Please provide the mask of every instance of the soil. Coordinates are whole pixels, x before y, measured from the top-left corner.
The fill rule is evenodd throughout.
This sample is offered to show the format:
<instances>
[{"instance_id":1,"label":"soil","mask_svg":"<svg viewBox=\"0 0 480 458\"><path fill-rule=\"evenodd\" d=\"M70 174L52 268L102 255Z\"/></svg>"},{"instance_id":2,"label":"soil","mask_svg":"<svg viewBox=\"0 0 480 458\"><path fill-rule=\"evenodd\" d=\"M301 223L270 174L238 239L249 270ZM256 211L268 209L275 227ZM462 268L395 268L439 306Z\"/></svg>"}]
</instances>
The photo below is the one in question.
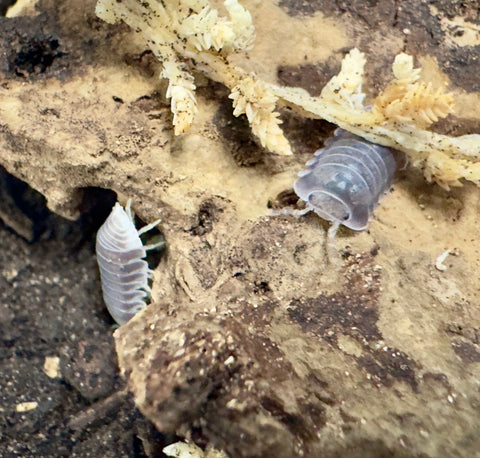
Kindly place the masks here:
<instances>
[{"instance_id":1,"label":"soil","mask_svg":"<svg viewBox=\"0 0 480 458\"><path fill-rule=\"evenodd\" d=\"M10 198L16 202L8 210L10 222L16 221L15 228L23 227L22 236L4 225L0 225L1 250L0 255L0 402L0 456L45 457L75 456L80 457L161 456L160 449L167 442L135 408L132 398L125 390L125 384L119 375L112 333L115 324L104 308L94 252L94 236L100 222L105 218L112 203L112 193L99 190L89 194L90 209L83 208L82 218L75 222L68 221L48 211L43 197L2 170L0 192L3 204ZM33 403L31 409L21 411L25 403Z\"/></svg>"}]
</instances>

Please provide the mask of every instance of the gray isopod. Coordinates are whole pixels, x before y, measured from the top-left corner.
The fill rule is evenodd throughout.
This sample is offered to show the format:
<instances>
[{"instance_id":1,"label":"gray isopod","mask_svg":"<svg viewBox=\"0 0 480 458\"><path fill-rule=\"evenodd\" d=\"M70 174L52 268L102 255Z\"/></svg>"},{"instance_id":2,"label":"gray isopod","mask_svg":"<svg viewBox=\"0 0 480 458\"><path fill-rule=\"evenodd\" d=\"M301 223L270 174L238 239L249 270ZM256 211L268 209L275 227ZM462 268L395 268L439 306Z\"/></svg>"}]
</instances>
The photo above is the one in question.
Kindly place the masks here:
<instances>
[{"instance_id":1,"label":"gray isopod","mask_svg":"<svg viewBox=\"0 0 480 458\"><path fill-rule=\"evenodd\" d=\"M139 236L159 224L160 220L154 222L137 231L133 222L134 216L131 210L129 200L125 209L117 202L108 217L97 233L96 244L97 261L99 266L104 301L111 315L118 324L123 324L127 322L140 310L146 306L145 299L149 296L150 290L148 281L152 274L145 259L147 250L162 246L164 242L144 246Z\"/></svg>"},{"instance_id":2,"label":"gray isopod","mask_svg":"<svg viewBox=\"0 0 480 458\"><path fill-rule=\"evenodd\" d=\"M388 148L371 143L342 129L336 129L334 137L326 141L324 148L316 151L314 157L306 163L307 168L301 171L297 180L294 185L294 189L298 197L306 202L307 206L304 212L313 211L322 218L333 222L333 233L340 224L354 230L361 230L365 229L382 194L386 192L391 185L396 167L396 162Z\"/></svg>"}]
</instances>

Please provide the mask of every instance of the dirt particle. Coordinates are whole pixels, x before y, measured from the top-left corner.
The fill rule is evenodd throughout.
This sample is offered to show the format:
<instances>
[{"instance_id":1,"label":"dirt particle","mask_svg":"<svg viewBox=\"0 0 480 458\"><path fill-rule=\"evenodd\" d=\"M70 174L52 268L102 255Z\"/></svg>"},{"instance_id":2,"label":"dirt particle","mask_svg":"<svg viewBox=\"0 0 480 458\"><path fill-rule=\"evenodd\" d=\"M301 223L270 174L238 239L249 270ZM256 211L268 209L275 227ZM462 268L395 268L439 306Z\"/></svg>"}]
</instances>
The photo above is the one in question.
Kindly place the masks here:
<instances>
[{"instance_id":1,"label":"dirt particle","mask_svg":"<svg viewBox=\"0 0 480 458\"><path fill-rule=\"evenodd\" d=\"M452 343L453 348L455 352L462 360L466 364L470 364L480 362L480 353L475 345L468 342L460 341L462 340L457 340Z\"/></svg>"},{"instance_id":2,"label":"dirt particle","mask_svg":"<svg viewBox=\"0 0 480 458\"><path fill-rule=\"evenodd\" d=\"M341 58L337 59L330 57L327 61L314 64L308 64L297 66L281 66L278 68L277 75L278 80L282 85L300 87L308 91L311 96L318 96L325 85L333 76L337 75L340 69L340 64Z\"/></svg>"},{"instance_id":3,"label":"dirt particle","mask_svg":"<svg viewBox=\"0 0 480 458\"><path fill-rule=\"evenodd\" d=\"M281 0L278 5L285 10L288 14L292 16L303 15L311 15L318 11L323 11L327 5L323 0Z\"/></svg>"},{"instance_id":4,"label":"dirt particle","mask_svg":"<svg viewBox=\"0 0 480 458\"><path fill-rule=\"evenodd\" d=\"M126 64L136 68L146 77L153 77L159 65L157 60L154 56L151 50L147 50L139 54L129 54L124 57L124 61Z\"/></svg>"},{"instance_id":5,"label":"dirt particle","mask_svg":"<svg viewBox=\"0 0 480 458\"><path fill-rule=\"evenodd\" d=\"M291 145L295 155L295 159L302 165L312 156L315 151L321 148L326 139L333 135L336 126L324 120L304 119L294 113L287 110L281 110L282 127L285 131L286 136Z\"/></svg>"},{"instance_id":6,"label":"dirt particle","mask_svg":"<svg viewBox=\"0 0 480 458\"><path fill-rule=\"evenodd\" d=\"M247 167L263 163L265 159L265 152L256 142L252 135L250 127L245 116L234 117L232 111L231 100L225 95L220 101L220 106L213 118L213 122L217 130L225 144L226 151L230 153L237 165Z\"/></svg>"},{"instance_id":7,"label":"dirt particle","mask_svg":"<svg viewBox=\"0 0 480 458\"><path fill-rule=\"evenodd\" d=\"M202 236L212 231L213 224L217 219L217 213L223 211L223 210L216 205L210 201L206 201L201 204L197 216L197 223L193 226L190 229L191 234L197 236Z\"/></svg>"},{"instance_id":8,"label":"dirt particle","mask_svg":"<svg viewBox=\"0 0 480 458\"><path fill-rule=\"evenodd\" d=\"M82 396L91 401L105 397L113 391L117 372L116 359L111 347L107 345L103 345L99 342L90 342L82 340L72 352L62 355L61 362L61 370L66 382L78 390Z\"/></svg>"},{"instance_id":9,"label":"dirt particle","mask_svg":"<svg viewBox=\"0 0 480 458\"><path fill-rule=\"evenodd\" d=\"M357 361L360 367L364 368L367 373L367 377L375 386L392 386L395 381L403 381L408 383L415 392L418 386L415 376L415 365L411 359L405 354L397 350L388 348L385 352L383 349L370 352L371 354L359 357Z\"/></svg>"},{"instance_id":10,"label":"dirt particle","mask_svg":"<svg viewBox=\"0 0 480 458\"><path fill-rule=\"evenodd\" d=\"M383 337L377 325L378 319L378 301L380 290L380 270L373 265L373 254L351 255L345 269L346 282L342 291L329 295L321 295L316 298L291 301L289 314L291 319L297 322L301 327L303 331L312 333L343 351L339 339L339 335L347 335L354 339L361 350L361 354L354 357L358 365L365 370L371 383L377 386L391 386L394 381L405 381L415 390L417 386L415 375L415 366L408 356L397 349L388 347L377 348L376 342L382 341Z\"/></svg>"},{"instance_id":11,"label":"dirt particle","mask_svg":"<svg viewBox=\"0 0 480 458\"><path fill-rule=\"evenodd\" d=\"M480 46L452 46L447 39L445 31L441 23L442 16L450 17L468 15L471 21L478 24L478 9L476 13L472 2L435 2L435 7L439 13L433 15L430 9L431 3L420 3L415 0L402 1L402 7L397 10L395 25L399 30L409 29L410 33L405 37L405 52L415 55L423 54L435 56L438 60L440 66L447 74L454 84L464 88L468 91L480 91L480 84L477 71Z\"/></svg>"},{"instance_id":12,"label":"dirt particle","mask_svg":"<svg viewBox=\"0 0 480 458\"><path fill-rule=\"evenodd\" d=\"M56 38L51 36L47 37L35 36L28 39L26 43L22 45L18 51L11 57L10 61L9 70L19 76L26 77L34 73L43 73L52 65L54 60L65 55L60 49L60 41Z\"/></svg>"},{"instance_id":13,"label":"dirt particle","mask_svg":"<svg viewBox=\"0 0 480 458\"><path fill-rule=\"evenodd\" d=\"M268 293L272 291L267 281L255 281L253 290L255 294L263 295Z\"/></svg>"}]
</instances>

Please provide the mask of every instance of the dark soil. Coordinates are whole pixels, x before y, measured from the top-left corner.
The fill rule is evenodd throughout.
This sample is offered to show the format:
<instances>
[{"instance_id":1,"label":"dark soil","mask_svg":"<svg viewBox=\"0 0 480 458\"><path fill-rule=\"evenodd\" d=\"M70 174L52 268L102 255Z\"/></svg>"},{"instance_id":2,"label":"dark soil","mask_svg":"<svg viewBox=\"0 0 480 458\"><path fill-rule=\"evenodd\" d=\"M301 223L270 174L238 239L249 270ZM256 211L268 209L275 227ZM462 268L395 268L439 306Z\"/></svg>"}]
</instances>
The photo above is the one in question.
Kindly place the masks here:
<instances>
[{"instance_id":1,"label":"dark soil","mask_svg":"<svg viewBox=\"0 0 480 458\"><path fill-rule=\"evenodd\" d=\"M41 196L2 170L0 182L1 191L0 220L8 221L18 229L22 227L21 236L0 223L0 457L58 457L62 456L93 457L126 457L163 456L160 451L166 441L135 408L133 401L124 389L124 382L119 376L112 334L114 324L103 303L94 250L94 233L104 219L114 198L111 193L89 190L86 194L91 206L77 222L66 221L48 212ZM47 357L59 357L59 375L54 378L48 377L43 368ZM35 408L21 413L22 402L37 403ZM24 239L31 238L32 244Z\"/></svg>"}]
</instances>

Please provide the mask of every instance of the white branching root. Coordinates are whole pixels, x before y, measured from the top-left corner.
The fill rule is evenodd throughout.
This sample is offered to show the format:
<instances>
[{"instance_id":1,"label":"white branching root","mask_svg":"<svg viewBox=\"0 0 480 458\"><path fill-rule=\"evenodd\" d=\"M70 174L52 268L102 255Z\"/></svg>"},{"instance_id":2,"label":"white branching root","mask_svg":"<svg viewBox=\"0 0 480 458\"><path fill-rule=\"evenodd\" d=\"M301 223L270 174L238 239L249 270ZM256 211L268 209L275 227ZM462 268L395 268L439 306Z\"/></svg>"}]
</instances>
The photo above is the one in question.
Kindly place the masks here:
<instances>
[{"instance_id":1,"label":"white branching root","mask_svg":"<svg viewBox=\"0 0 480 458\"><path fill-rule=\"evenodd\" d=\"M175 135L183 134L189 128L192 123L197 110L196 102L194 93L195 87L193 76L186 72L182 71L178 63L173 61L164 61L161 76L169 80L169 83L166 94L166 98L171 98L171 109L174 116L173 120L173 124L175 128Z\"/></svg>"},{"instance_id":2,"label":"white branching root","mask_svg":"<svg viewBox=\"0 0 480 458\"><path fill-rule=\"evenodd\" d=\"M184 133L191 125L197 110L195 96L195 86L193 77L186 68L185 59L193 66L189 59L195 59L196 66L208 66L213 63L216 67L224 65L224 59L228 54L246 49L252 44L254 37L254 28L252 24L250 13L238 4L237 0L225 0L225 8L231 19L220 17L217 10L211 8L207 0L170 0L164 1L150 0L146 1L130 0L99 0L96 9L97 15L108 23L123 21L143 37L150 48L163 65L161 76L169 80L167 95L171 100L171 106L176 135ZM219 73L216 79L228 83ZM231 83L235 85L235 79L230 79ZM207 71L215 73L213 69Z\"/></svg>"},{"instance_id":3,"label":"white branching root","mask_svg":"<svg viewBox=\"0 0 480 458\"><path fill-rule=\"evenodd\" d=\"M330 100L335 103L344 107L348 110L364 110L363 103L365 96L362 90L363 76L363 70L366 60L363 54L356 48L346 55L342 62L341 70L338 75L332 77L322 90L322 98L325 100Z\"/></svg>"},{"instance_id":4,"label":"white branching root","mask_svg":"<svg viewBox=\"0 0 480 458\"><path fill-rule=\"evenodd\" d=\"M233 87L230 97L233 101L234 115L246 114L248 120L252 128L253 133L260 139L262 146L271 151L274 151L280 154L290 154L290 147L279 125L281 122L278 117L278 113L274 112L278 99L265 83L255 79L251 76L247 75Z\"/></svg>"},{"instance_id":5,"label":"white branching root","mask_svg":"<svg viewBox=\"0 0 480 458\"><path fill-rule=\"evenodd\" d=\"M432 123L447 116L453 109L453 97L442 88L434 88L430 83L420 81L421 69L414 68L412 57L403 53L396 56L392 69L393 77L391 83L374 100L371 109L364 105L365 94L362 89L366 57L357 49L353 49L343 59L341 71L328 82L318 97L311 97L304 89L278 86L264 82L227 61L229 54L246 50L253 45L254 32L250 13L235 0L225 0L224 6L229 18L223 17L205 0L98 0L96 12L99 17L110 23L123 21L141 35L163 66L161 76L169 80L167 96L171 98L171 107L174 117L175 134L180 134L188 130L197 111L194 79L190 72L194 69L205 73L211 79L220 82L229 88L235 115L245 114L255 134L265 148L278 154L291 154L290 146L281 129L276 105L287 105L308 117L325 119L372 142L395 148L409 154L413 164L423 169L427 179L435 181L446 188L459 185L461 178L480 183L480 135L467 135L453 138L426 130Z\"/></svg>"},{"instance_id":6,"label":"white branching root","mask_svg":"<svg viewBox=\"0 0 480 458\"><path fill-rule=\"evenodd\" d=\"M421 70L413 68L413 60L411 56L403 53L397 56L392 67L394 79L380 95L375 99L372 112L376 115L377 121L395 121L413 123L420 127L426 128L433 123L446 116L453 111L453 95L445 92L443 87L434 90L431 83L419 82Z\"/></svg>"},{"instance_id":7,"label":"white branching root","mask_svg":"<svg viewBox=\"0 0 480 458\"><path fill-rule=\"evenodd\" d=\"M371 110L363 105L364 95L361 88L363 78L365 61L364 54L353 48L343 61L341 71L326 84L319 97L312 97L303 89L284 87L271 87L275 94L291 107L300 109L303 115L325 119L372 142L395 148L404 152L409 156L413 164L423 170L427 180L436 182L447 189L451 186L461 185L461 178L480 184L480 135L476 134L452 137L427 130L425 128L453 111L453 95L444 92L444 88L433 89L430 83L418 82L422 71L413 67L413 57L403 53L396 56L393 66L393 80L375 99Z\"/></svg>"}]
</instances>

